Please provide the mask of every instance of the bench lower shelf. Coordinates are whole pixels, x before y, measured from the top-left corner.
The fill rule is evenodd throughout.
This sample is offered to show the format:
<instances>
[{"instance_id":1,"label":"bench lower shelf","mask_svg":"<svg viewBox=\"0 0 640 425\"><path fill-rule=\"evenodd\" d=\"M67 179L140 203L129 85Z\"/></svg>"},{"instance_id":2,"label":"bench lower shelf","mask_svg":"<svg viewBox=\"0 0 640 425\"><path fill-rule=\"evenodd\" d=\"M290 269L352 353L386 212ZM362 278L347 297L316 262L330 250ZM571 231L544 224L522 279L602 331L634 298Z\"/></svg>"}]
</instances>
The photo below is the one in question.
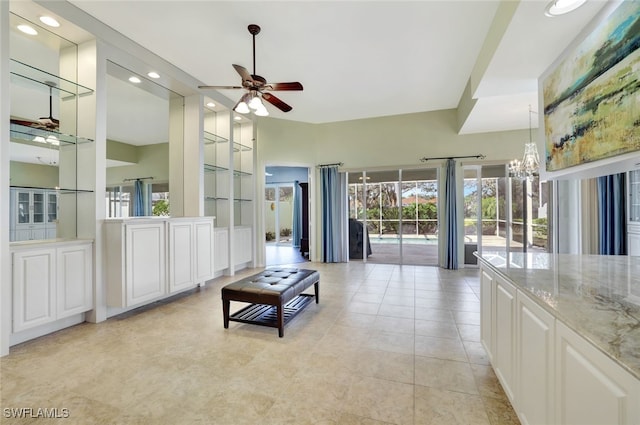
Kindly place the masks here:
<instances>
[{"instance_id":1,"label":"bench lower shelf","mask_svg":"<svg viewBox=\"0 0 640 425\"><path fill-rule=\"evenodd\" d=\"M229 316L229 321L233 321L238 322L258 325L279 328L277 317L277 306L261 304L251 304ZM314 299L314 295L308 294L301 294L284 305L284 323L286 324L305 308Z\"/></svg>"}]
</instances>

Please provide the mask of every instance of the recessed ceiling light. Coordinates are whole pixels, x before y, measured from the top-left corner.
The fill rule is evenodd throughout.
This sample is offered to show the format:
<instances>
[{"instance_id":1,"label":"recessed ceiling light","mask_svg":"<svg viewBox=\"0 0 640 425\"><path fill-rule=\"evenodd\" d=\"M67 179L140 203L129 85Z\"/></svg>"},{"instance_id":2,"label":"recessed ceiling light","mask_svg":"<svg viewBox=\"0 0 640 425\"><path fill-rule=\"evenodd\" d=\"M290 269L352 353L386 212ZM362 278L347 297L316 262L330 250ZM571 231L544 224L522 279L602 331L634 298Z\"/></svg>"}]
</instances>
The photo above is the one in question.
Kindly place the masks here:
<instances>
[{"instance_id":1,"label":"recessed ceiling light","mask_svg":"<svg viewBox=\"0 0 640 425\"><path fill-rule=\"evenodd\" d=\"M553 17L565 14L570 12L578 8L584 4L587 0L554 0L548 4L545 10L545 15L549 17Z\"/></svg>"},{"instance_id":2,"label":"recessed ceiling light","mask_svg":"<svg viewBox=\"0 0 640 425\"><path fill-rule=\"evenodd\" d=\"M242 118L240 116L236 116L233 118L237 121L240 121Z\"/></svg>"},{"instance_id":3,"label":"recessed ceiling light","mask_svg":"<svg viewBox=\"0 0 640 425\"><path fill-rule=\"evenodd\" d=\"M135 76L131 76L129 79L130 82L138 84L138 83L142 83L141 82L140 78L139 78Z\"/></svg>"},{"instance_id":4,"label":"recessed ceiling light","mask_svg":"<svg viewBox=\"0 0 640 425\"><path fill-rule=\"evenodd\" d=\"M152 71L147 74L150 78L154 78L155 79L160 78L160 75L157 73Z\"/></svg>"},{"instance_id":5,"label":"recessed ceiling light","mask_svg":"<svg viewBox=\"0 0 640 425\"><path fill-rule=\"evenodd\" d=\"M60 27L60 23L54 18L49 16L42 16L39 18L42 23L51 27Z\"/></svg>"},{"instance_id":6,"label":"recessed ceiling light","mask_svg":"<svg viewBox=\"0 0 640 425\"><path fill-rule=\"evenodd\" d=\"M37 35L38 33L34 28L28 25L24 24L21 24L17 26L18 29L24 33L30 35Z\"/></svg>"},{"instance_id":7,"label":"recessed ceiling light","mask_svg":"<svg viewBox=\"0 0 640 425\"><path fill-rule=\"evenodd\" d=\"M216 106L215 103L211 102L209 102L205 105L208 107L214 108Z\"/></svg>"}]
</instances>

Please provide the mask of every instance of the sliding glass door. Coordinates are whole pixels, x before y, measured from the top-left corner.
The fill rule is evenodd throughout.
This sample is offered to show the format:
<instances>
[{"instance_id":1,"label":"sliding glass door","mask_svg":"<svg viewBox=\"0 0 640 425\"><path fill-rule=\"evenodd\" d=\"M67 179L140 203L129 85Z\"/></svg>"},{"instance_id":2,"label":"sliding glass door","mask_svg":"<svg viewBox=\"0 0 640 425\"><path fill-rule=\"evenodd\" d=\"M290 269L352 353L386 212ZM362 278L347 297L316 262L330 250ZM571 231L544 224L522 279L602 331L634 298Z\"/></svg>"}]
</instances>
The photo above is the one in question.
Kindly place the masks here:
<instances>
[{"instance_id":1,"label":"sliding glass door","mask_svg":"<svg viewBox=\"0 0 640 425\"><path fill-rule=\"evenodd\" d=\"M379 263L396 264L438 265L437 169L411 170L367 171L349 174L349 233L350 259Z\"/></svg>"},{"instance_id":2,"label":"sliding glass door","mask_svg":"<svg viewBox=\"0 0 640 425\"><path fill-rule=\"evenodd\" d=\"M265 188L265 236L266 242L273 242L279 244L291 245L292 241L293 217L293 184L277 185L267 185Z\"/></svg>"}]
</instances>

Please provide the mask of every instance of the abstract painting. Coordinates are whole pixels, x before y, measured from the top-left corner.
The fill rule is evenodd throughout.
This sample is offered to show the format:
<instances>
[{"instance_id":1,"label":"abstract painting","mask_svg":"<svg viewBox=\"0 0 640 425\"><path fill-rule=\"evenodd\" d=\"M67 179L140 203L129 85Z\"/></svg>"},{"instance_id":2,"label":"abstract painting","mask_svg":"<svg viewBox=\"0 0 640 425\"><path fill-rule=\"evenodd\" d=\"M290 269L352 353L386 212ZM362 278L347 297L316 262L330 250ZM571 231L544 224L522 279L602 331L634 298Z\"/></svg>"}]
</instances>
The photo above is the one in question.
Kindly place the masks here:
<instances>
[{"instance_id":1,"label":"abstract painting","mask_svg":"<svg viewBox=\"0 0 640 425\"><path fill-rule=\"evenodd\" d=\"M640 1L628 0L623 2L553 69L543 82L546 171L554 171L622 154L640 150Z\"/></svg>"}]
</instances>

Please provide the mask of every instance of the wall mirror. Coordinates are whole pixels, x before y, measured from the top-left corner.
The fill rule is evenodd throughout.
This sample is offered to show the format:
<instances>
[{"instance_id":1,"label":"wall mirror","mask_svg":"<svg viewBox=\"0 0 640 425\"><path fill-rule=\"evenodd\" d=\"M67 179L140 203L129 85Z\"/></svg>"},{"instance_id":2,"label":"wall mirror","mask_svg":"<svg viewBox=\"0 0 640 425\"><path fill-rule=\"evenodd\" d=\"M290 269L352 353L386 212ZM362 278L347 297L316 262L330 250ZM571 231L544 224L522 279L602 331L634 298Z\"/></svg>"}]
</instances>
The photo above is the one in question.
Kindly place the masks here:
<instances>
[{"instance_id":1,"label":"wall mirror","mask_svg":"<svg viewBox=\"0 0 640 425\"><path fill-rule=\"evenodd\" d=\"M77 196L78 196L76 158L77 146L82 143L92 143L92 140L77 137L77 106L79 96L93 96L93 89L76 84L78 50L77 45L13 13L10 16L10 70L11 74L10 97L11 118L10 127L10 241L49 239L76 236ZM60 204L64 205L64 217L60 212Z\"/></svg>"},{"instance_id":2,"label":"wall mirror","mask_svg":"<svg viewBox=\"0 0 640 425\"><path fill-rule=\"evenodd\" d=\"M165 215L170 215L169 178L169 143L172 138L182 137L183 109L183 97L145 77L109 60L107 67L107 171L106 179L107 217L119 217Z\"/></svg>"}]
</instances>

